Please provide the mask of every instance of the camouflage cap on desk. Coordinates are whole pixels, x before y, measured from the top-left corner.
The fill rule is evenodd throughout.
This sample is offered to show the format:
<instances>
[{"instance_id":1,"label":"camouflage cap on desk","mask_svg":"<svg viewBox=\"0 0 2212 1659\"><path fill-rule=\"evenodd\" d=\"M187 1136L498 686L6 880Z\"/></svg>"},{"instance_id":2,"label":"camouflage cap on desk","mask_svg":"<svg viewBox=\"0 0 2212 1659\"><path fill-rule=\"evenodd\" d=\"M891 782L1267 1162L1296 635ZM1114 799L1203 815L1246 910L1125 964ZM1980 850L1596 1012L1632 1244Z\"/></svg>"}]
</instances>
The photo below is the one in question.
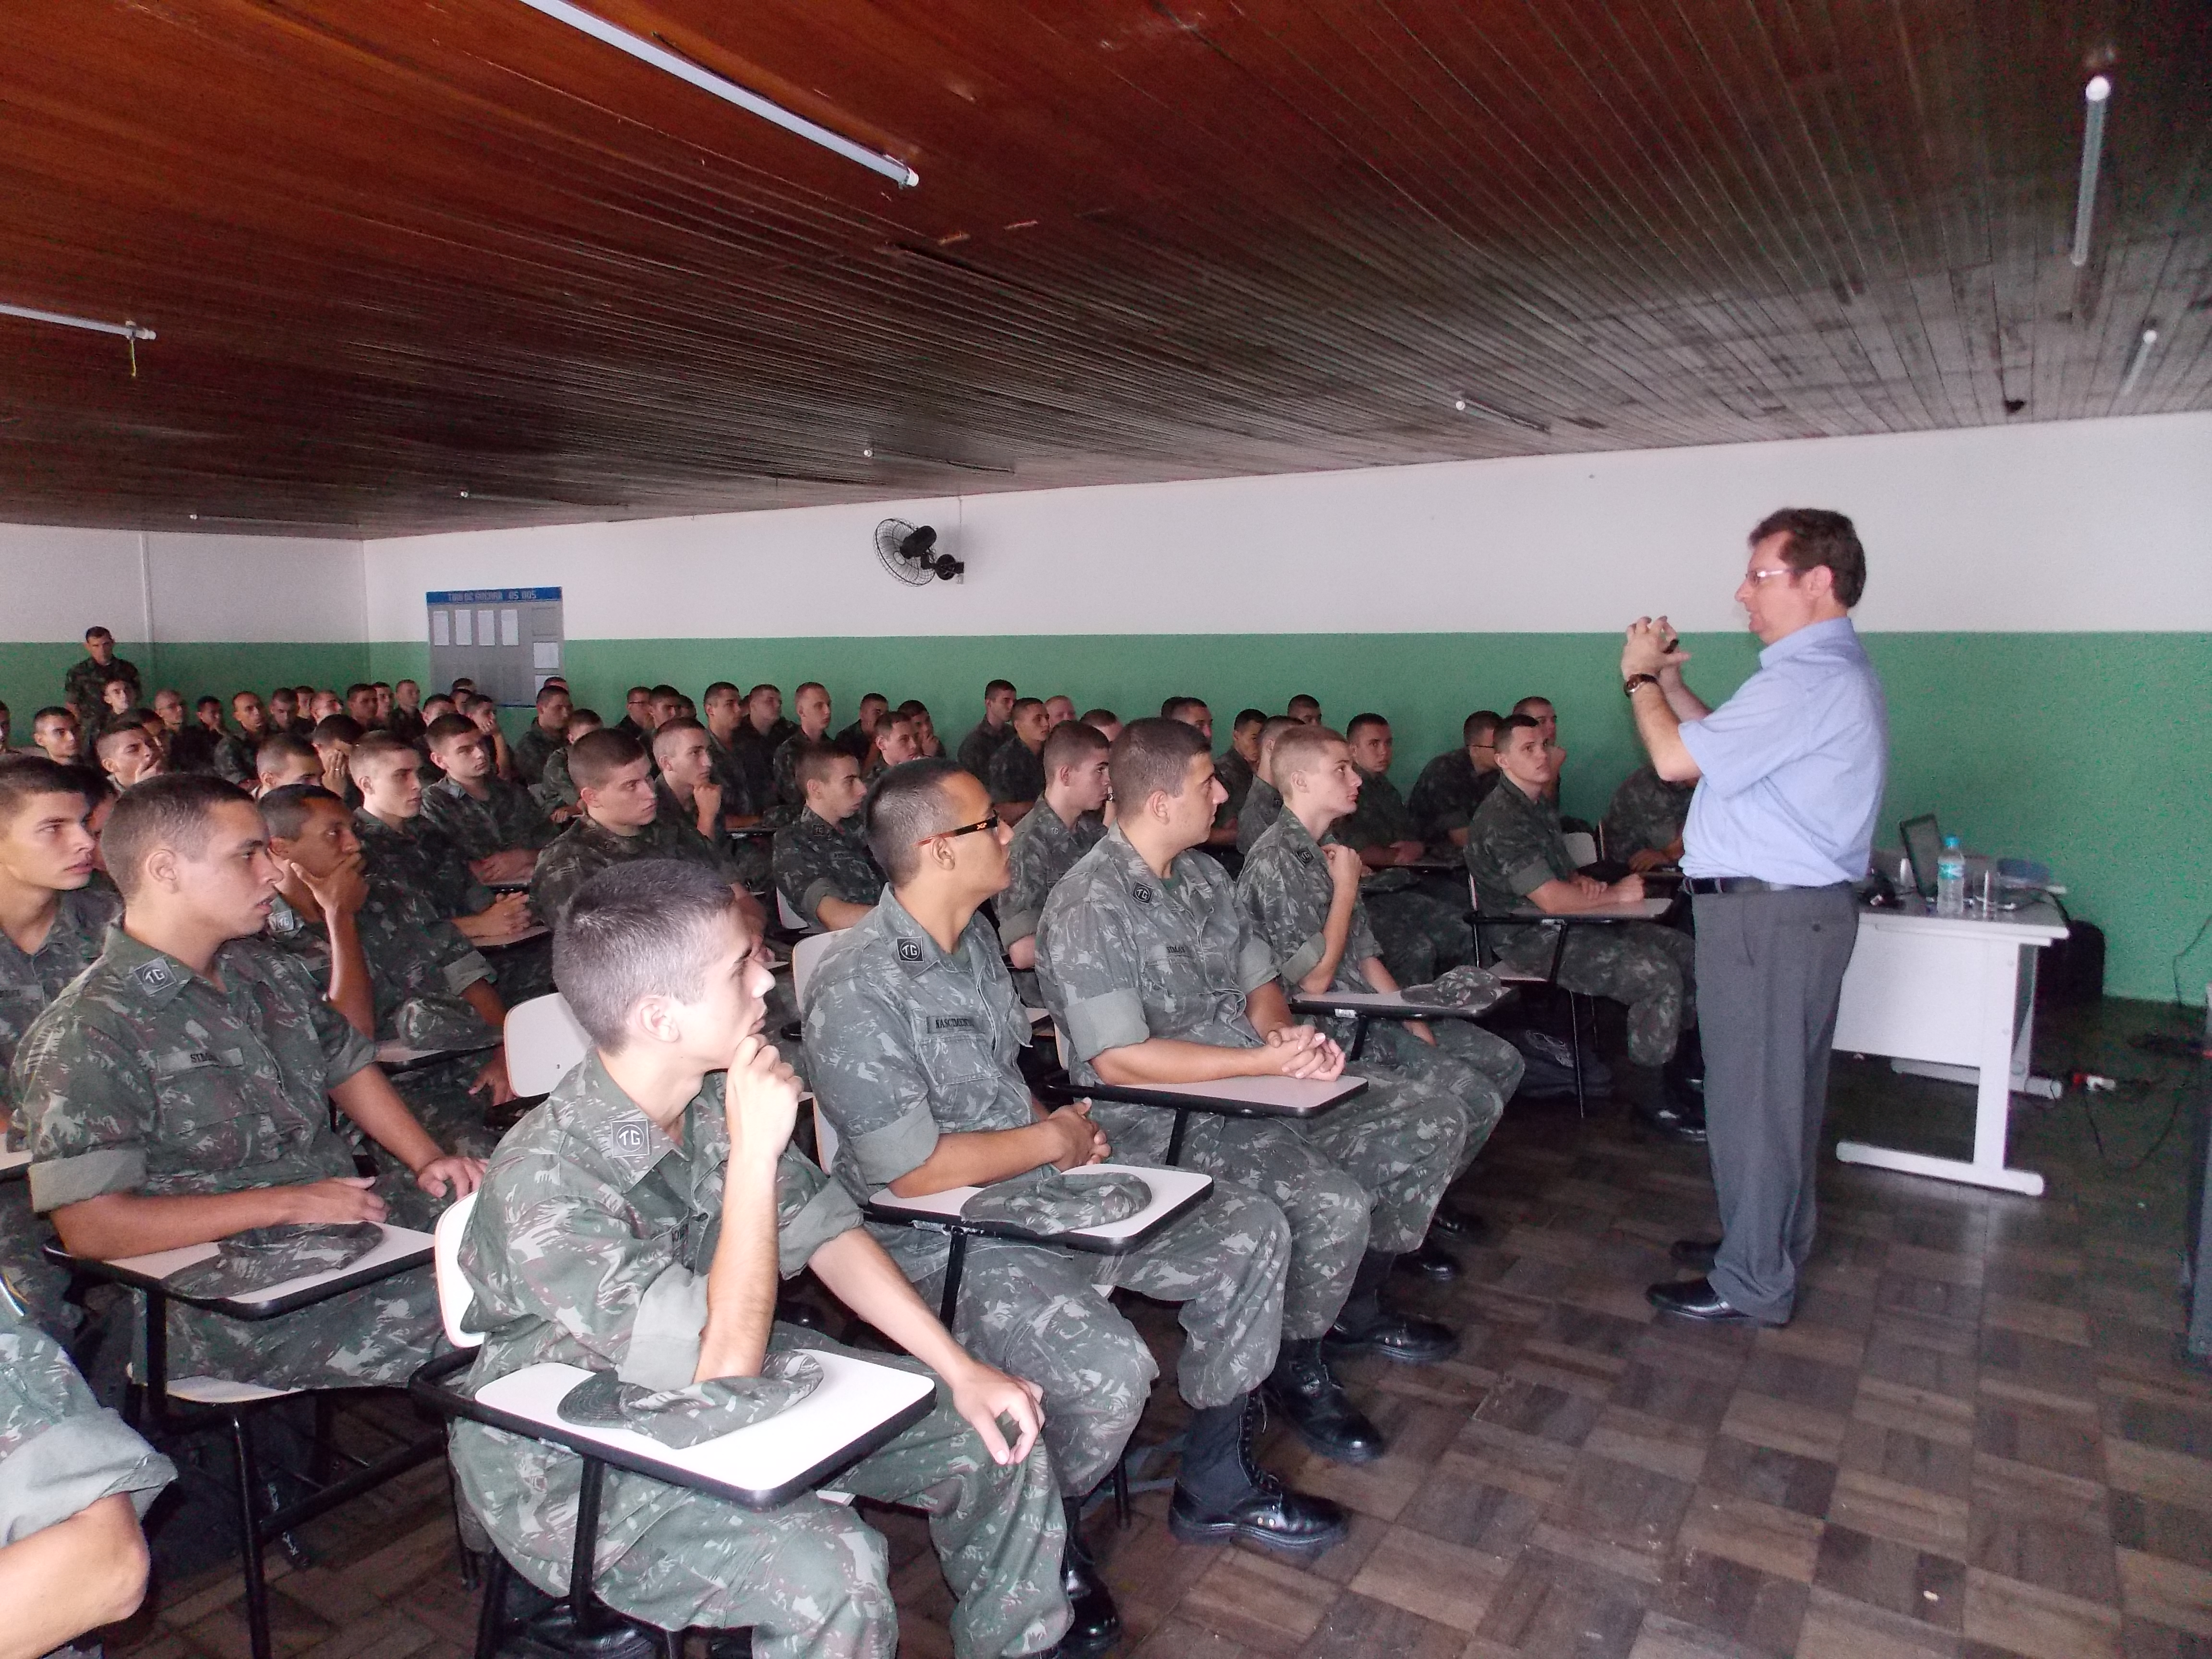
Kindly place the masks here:
<instances>
[{"instance_id":1,"label":"camouflage cap on desk","mask_svg":"<svg viewBox=\"0 0 2212 1659\"><path fill-rule=\"evenodd\" d=\"M182 1268L163 1279L164 1288L173 1294L199 1297L222 1297L246 1294L307 1276L336 1271L350 1266L380 1243L384 1232L376 1224L364 1222L349 1224L287 1224L251 1230L219 1241L217 1256Z\"/></svg>"},{"instance_id":2,"label":"camouflage cap on desk","mask_svg":"<svg viewBox=\"0 0 2212 1659\"><path fill-rule=\"evenodd\" d=\"M1150 1188L1139 1176L1126 1173L1079 1170L1064 1173L1049 1167L985 1187L965 1202L960 1213L963 1220L1013 1224L1043 1235L1114 1224L1141 1212L1153 1201Z\"/></svg>"},{"instance_id":3,"label":"camouflage cap on desk","mask_svg":"<svg viewBox=\"0 0 2212 1659\"><path fill-rule=\"evenodd\" d=\"M1506 994L1507 988L1490 972L1471 966L1461 966L1447 972L1431 983L1405 988L1401 994L1407 1001L1427 1006L1457 1009L1478 1014L1498 1004Z\"/></svg>"},{"instance_id":4,"label":"camouflage cap on desk","mask_svg":"<svg viewBox=\"0 0 2212 1659\"><path fill-rule=\"evenodd\" d=\"M556 1411L562 1420L576 1426L627 1429L674 1448L688 1448L766 1420L802 1401L817 1389L824 1376L818 1358L803 1351L788 1350L769 1353L758 1376L713 1379L679 1389L657 1390L621 1381L616 1372L595 1371L564 1395Z\"/></svg>"}]
</instances>

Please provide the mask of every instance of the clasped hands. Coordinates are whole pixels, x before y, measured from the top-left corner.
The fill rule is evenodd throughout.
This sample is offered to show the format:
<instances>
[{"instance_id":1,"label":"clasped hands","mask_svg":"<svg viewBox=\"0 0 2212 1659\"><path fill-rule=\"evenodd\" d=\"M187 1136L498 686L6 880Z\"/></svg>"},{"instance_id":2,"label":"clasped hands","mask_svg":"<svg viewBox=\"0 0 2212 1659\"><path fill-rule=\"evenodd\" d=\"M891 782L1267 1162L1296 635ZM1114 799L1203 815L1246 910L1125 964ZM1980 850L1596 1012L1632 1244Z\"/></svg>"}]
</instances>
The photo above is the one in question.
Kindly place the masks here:
<instances>
[{"instance_id":1,"label":"clasped hands","mask_svg":"<svg viewBox=\"0 0 2212 1659\"><path fill-rule=\"evenodd\" d=\"M1626 629L1620 670L1624 679L1640 674L1650 674L1663 680L1680 672L1680 665L1690 659L1690 653L1680 648L1678 634L1664 615L1656 618L1639 617Z\"/></svg>"}]
</instances>

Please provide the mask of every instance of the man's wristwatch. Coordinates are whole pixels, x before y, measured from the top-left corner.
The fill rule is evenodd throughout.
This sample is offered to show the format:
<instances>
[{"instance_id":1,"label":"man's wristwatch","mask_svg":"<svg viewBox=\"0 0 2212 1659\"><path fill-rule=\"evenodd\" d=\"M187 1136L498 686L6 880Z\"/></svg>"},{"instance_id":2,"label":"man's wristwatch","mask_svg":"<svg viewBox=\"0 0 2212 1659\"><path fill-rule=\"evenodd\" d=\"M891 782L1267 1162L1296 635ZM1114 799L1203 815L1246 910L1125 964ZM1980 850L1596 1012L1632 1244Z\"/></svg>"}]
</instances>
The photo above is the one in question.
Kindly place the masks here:
<instances>
[{"instance_id":1,"label":"man's wristwatch","mask_svg":"<svg viewBox=\"0 0 2212 1659\"><path fill-rule=\"evenodd\" d=\"M1656 676L1650 673L1639 673L1627 677L1623 683L1624 695L1632 698L1638 687L1645 684L1656 685L1660 683Z\"/></svg>"}]
</instances>

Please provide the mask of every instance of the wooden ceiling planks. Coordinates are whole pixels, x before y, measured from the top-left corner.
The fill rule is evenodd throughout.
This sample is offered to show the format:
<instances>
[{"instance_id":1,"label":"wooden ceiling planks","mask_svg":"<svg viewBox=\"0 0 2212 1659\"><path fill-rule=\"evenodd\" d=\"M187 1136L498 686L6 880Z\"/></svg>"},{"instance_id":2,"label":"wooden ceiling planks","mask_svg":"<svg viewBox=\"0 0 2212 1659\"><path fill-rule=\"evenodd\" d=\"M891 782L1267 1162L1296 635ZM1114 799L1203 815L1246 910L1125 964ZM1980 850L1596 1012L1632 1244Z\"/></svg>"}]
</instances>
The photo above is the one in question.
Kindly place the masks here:
<instances>
[{"instance_id":1,"label":"wooden ceiling planks","mask_svg":"<svg viewBox=\"0 0 2212 1659\"><path fill-rule=\"evenodd\" d=\"M1444 459L1887 431L2212 406L2212 10L2192 0L2047 6L2027 0L1785 0L1758 8L1713 0L595 0L601 13L921 171L908 192L506 0L57 0L0 15L0 299L157 327L132 380L119 342L0 319L0 518L167 528L208 525L374 533ZM2108 63L2117 84L2090 264L2067 264L2082 79ZM2161 336L2132 395L2118 394L2142 326ZM1459 392L1549 428L1453 412Z\"/></svg>"}]
</instances>

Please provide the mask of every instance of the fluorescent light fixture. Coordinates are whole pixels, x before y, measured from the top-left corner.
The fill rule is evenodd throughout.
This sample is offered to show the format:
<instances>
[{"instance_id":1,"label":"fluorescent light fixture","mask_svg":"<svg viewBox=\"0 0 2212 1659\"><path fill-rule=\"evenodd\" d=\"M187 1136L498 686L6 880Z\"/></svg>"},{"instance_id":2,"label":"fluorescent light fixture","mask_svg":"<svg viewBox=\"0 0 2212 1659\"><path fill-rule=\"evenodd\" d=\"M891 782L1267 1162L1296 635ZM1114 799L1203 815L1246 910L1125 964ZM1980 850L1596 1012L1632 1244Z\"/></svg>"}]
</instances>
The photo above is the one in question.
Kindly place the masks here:
<instances>
[{"instance_id":1,"label":"fluorescent light fixture","mask_svg":"<svg viewBox=\"0 0 2212 1659\"><path fill-rule=\"evenodd\" d=\"M649 65L884 176L903 188L919 185L918 173L903 161L853 142L691 62L676 52L618 27L568 0L520 0L522 3Z\"/></svg>"},{"instance_id":2,"label":"fluorescent light fixture","mask_svg":"<svg viewBox=\"0 0 2212 1659\"><path fill-rule=\"evenodd\" d=\"M31 320L117 336L126 339L131 378L137 378L136 344L140 340L151 341L157 337L155 331L127 319L119 324L0 302L0 314Z\"/></svg>"},{"instance_id":3,"label":"fluorescent light fixture","mask_svg":"<svg viewBox=\"0 0 2212 1659\"><path fill-rule=\"evenodd\" d=\"M2084 88L2085 121L2070 261L2076 268L2085 265L2089 256L2089 245L2106 111L2112 88L2109 79L2100 74L2090 79Z\"/></svg>"},{"instance_id":4,"label":"fluorescent light fixture","mask_svg":"<svg viewBox=\"0 0 2212 1659\"><path fill-rule=\"evenodd\" d=\"M2156 326L2145 326L2138 337L2118 397L2125 398L2132 393L2152 349L2160 337Z\"/></svg>"},{"instance_id":5,"label":"fluorescent light fixture","mask_svg":"<svg viewBox=\"0 0 2212 1659\"><path fill-rule=\"evenodd\" d=\"M1454 398L1454 409L1461 412L1473 412L1536 433L1548 434L1552 429L1548 423L1502 409L1463 394Z\"/></svg>"}]
</instances>

